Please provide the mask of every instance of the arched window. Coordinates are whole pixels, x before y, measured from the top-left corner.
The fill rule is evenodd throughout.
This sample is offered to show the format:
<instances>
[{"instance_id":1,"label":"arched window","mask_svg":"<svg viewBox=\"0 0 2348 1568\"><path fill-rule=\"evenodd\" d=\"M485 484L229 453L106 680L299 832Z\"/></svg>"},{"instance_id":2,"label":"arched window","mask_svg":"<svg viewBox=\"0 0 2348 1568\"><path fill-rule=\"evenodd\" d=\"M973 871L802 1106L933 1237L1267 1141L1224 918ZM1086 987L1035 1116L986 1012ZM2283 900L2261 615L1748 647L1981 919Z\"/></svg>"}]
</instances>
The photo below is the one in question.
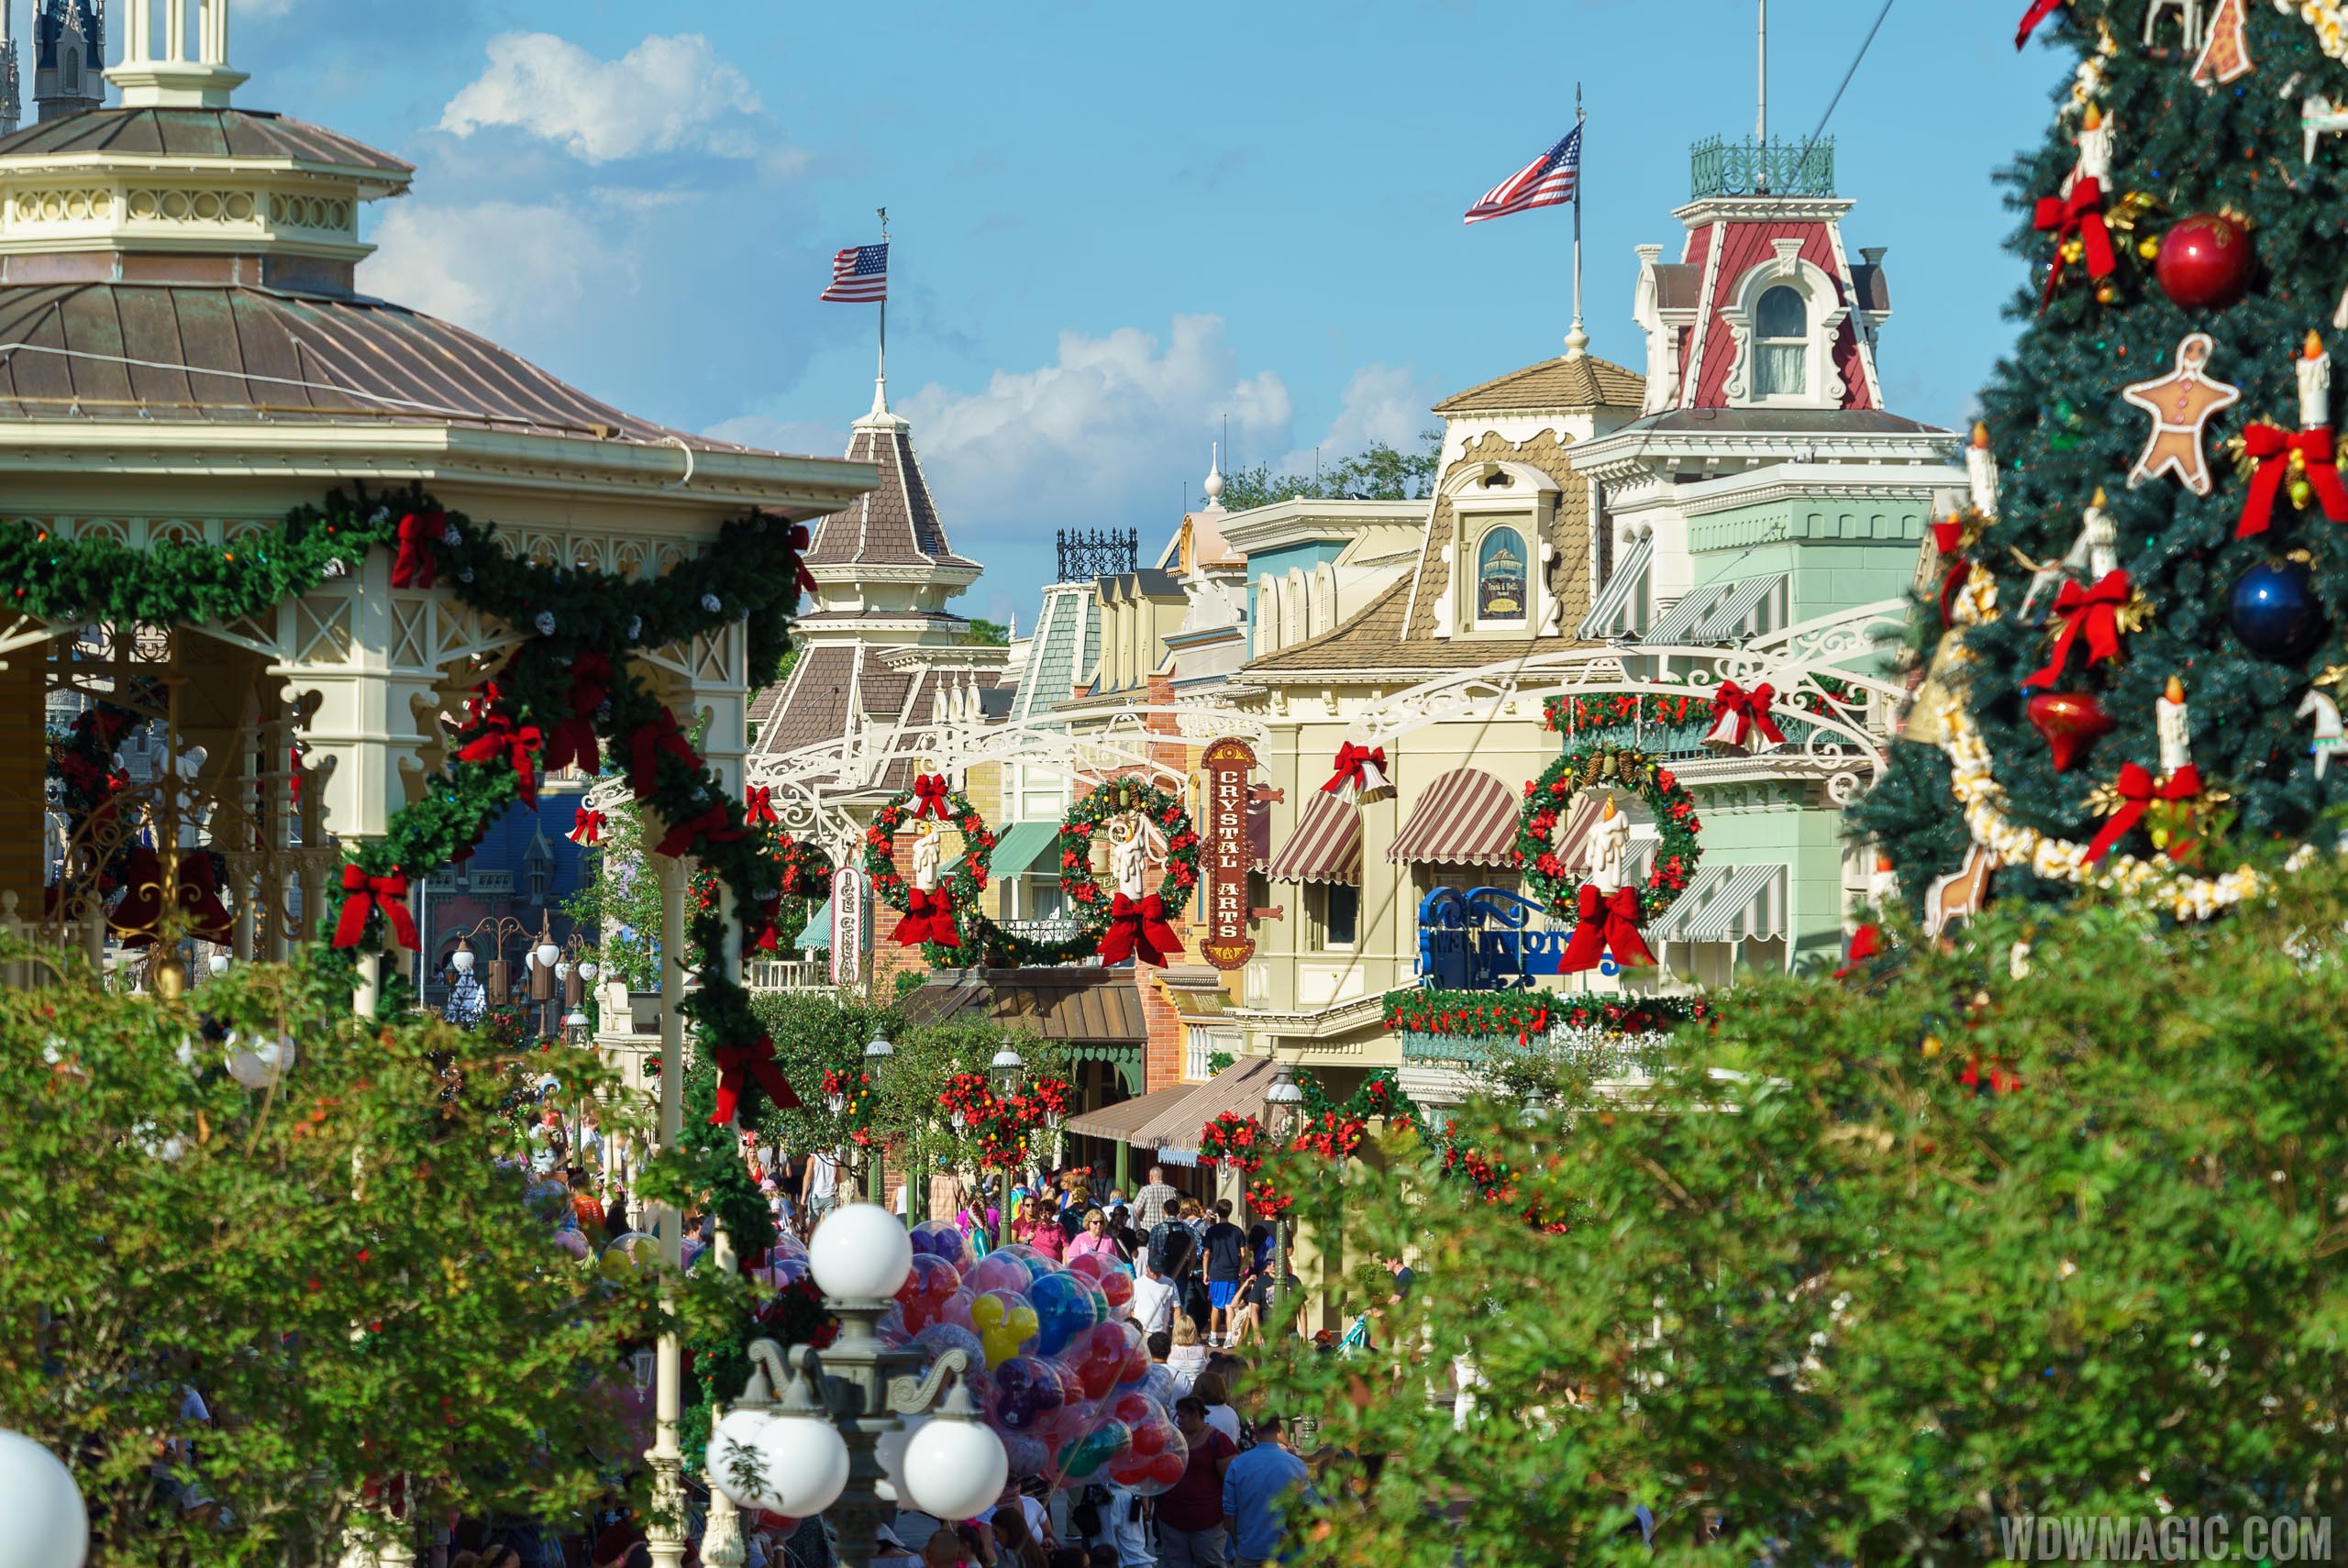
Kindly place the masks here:
<instances>
[{"instance_id":1,"label":"arched window","mask_svg":"<svg viewBox=\"0 0 2348 1568\"><path fill-rule=\"evenodd\" d=\"M1475 600L1479 623L1523 623L1527 617L1529 575L1528 558L1523 536L1512 527L1496 527L1485 533L1478 547Z\"/></svg>"},{"instance_id":2,"label":"arched window","mask_svg":"<svg viewBox=\"0 0 2348 1568\"><path fill-rule=\"evenodd\" d=\"M1799 290L1780 284L1762 293L1755 312L1755 393L1760 398L1802 396L1808 394L1807 357L1810 338L1807 303Z\"/></svg>"}]
</instances>

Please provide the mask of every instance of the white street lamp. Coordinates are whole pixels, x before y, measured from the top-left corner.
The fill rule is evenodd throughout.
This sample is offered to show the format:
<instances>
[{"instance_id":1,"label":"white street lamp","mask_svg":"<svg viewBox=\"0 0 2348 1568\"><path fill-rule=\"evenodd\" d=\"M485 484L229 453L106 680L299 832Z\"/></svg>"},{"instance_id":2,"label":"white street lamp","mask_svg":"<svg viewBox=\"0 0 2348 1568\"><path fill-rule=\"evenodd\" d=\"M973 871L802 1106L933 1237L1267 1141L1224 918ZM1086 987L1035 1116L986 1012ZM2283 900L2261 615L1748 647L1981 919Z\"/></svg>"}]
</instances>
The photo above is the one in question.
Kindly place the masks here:
<instances>
[{"instance_id":1,"label":"white street lamp","mask_svg":"<svg viewBox=\"0 0 2348 1568\"><path fill-rule=\"evenodd\" d=\"M581 961L578 966L579 973L585 983L593 984L600 971L600 967L596 961L589 958Z\"/></svg>"},{"instance_id":2,"label":"white street lamp","mask_svg":"<svg viewBox=\"0 0 2348 1568\"><path fill-rule=\"evenodd\" d=\"M461 947L451 954L450 964L455 972L461 975L471 973L475 966L476 957L471 949Z\"/></svg>"},{"instance_id":3,"label":"white street lamp","mask_svg":"<svg viewBox=\"0 0 2348 1568\"><path fill-rule=\"evenodd\" d=\"M535 956L537 964L540 967L551 969L560 956L560 948L552 943L548 942L539 944L535 950Z\"/></svg>"},{"instance_id":4,"label":"white street lamp","mask_svg":"<svg viewBox=\"0 0 2348 1568\"><path fill-rule=\"evenodd\" d=\"M1295 1080L1292 1063L1279 1063L1273 1083L1265 1090L1267 1131L1275 1149L1287 1144L1302 1112L1303 1093ZM1289 1261L1289 1221L1284 1214L1275 1221L1275 1249L1273 1286L1276 1307L1284 1303L1296 1284Z\"/></svg>"},{"instance_id":5,"label":"white street lamp","mask_svg":"<svg viewBox=\"0 0 2348 1568\"><path fill-rule=\"evenodd\" d=\"M869 1203L846 1204L824 1220L809 1244L809 1267L817 1285L826 1297L851 1302L885 1302L894 1297L911 1272L913 1253L909 1234L896 1218L880 1206Z\"/></svg>"},{"instance_id":6,"label":"white street lamp","mask_svg":"<svg viewBox=\"0 0 2348 1568\"><path fill-rule=\"evenodd\" d=\"M48 1449L17 1432L0 1430L0 1520L6 1520L6 1534L0 1537L0 1562L6 1568L82 1568L89 1553L87 1512L72 1473Z\"/></svg>"},{"instance_id":7,"label":"white street lamp","mask_svg":"<svg viewBox=\"0 0 2348 1568\"><path fill-rule=\"evenodd\" d=\"M567 982L571 970L571 964L566 959L560 959L552 966L557 980Z\"/></svg>"},{"instance_id":8,"label":"white street lamp","mask_svg":"<svg viewBox=\"0 0 2348 1568\"><path fill-rule=\"evenodd\" d=\"M230 957L224 954L213 954L208 960L207 966L210 974L216 977L224 976L228 972L230 966Z\"/></svg>"},{"instance_id":9,"label":"white street lamp","mask_svg":"<svg viewBox=\"0 0 2348 1568\"><path fill-rule=\"evenodd\" d=\"M999 1092L1006 1097L1017 1091L1023 1080L1025 1066L1024 1059L1014 1048L1007 1043L994 1055L991 1064L991 1072Z\"/></svg>"}]
</instances>

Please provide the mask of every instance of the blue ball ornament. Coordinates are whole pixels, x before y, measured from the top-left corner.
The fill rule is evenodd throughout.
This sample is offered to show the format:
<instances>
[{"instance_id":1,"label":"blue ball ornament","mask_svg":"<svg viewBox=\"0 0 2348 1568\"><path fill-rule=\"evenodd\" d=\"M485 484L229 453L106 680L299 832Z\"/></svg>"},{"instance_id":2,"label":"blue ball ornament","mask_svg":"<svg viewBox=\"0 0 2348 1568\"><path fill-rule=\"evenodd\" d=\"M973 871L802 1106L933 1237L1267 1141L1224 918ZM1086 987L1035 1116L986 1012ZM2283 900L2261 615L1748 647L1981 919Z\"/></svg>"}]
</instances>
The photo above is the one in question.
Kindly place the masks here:
<instances>
[{"instance_id":1,"label":"blue ball ornament","mask_svg":"<svg viewBox=\"0 0 2348 1568\"><path fill-rule=\"evenodd\" d=\"M2327 631L2327 622L2309 566L2299 561L2264 561L2248 569L2235 582L2229 606L2230 625L2242 644L2258 657L2278 663L2299 664L2320 645Z\"/></svg>"}]
</instances>

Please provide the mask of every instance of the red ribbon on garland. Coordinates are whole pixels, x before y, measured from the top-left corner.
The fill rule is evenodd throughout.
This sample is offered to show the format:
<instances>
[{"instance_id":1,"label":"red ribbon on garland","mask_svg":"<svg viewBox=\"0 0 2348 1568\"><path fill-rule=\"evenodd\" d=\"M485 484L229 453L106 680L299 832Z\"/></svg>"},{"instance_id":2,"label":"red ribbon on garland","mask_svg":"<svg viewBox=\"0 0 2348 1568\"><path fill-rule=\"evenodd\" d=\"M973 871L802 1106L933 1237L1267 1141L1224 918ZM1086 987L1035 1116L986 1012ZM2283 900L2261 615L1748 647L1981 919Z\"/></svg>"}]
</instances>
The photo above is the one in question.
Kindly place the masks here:
<instances>
[{"instance_id":1,"label":"red ribbon on garland","mask_svg":"<svg viewBox=\"0 0 2348 1568\"><path fill-rule=\"evenodd\" d=\"M2088 589L2073 580L2066 580L2057 596L2053 613L2064 624L2046 666L2025 679L2025 688L2045 688L2054 686L2061 679L2074 646L2083 635L2087 641L2089 664L2116 658L2120 652L2118 612L2130 597L2131 582L2125 570L2114 570Z\"/></svg>"},{"instance_id":2,"label":"red ribbon on garland","mask_svg":"<svg viewBox=\"0 0 2348 1568\"><path fill-rule=\"evenodd\" d=\"M1721 738L1733 746L1744 749L1755 731L1770 745L1783 745L1786 737L1773 720L1774 686L1765 681L1748 692L1733 680L1724 680L1712 701L1713 733L1708 739ZM1727 718L1733 721L1723 734L1722 722Z\"/></svg>"},{"instance_id":3,"label":"red ribbon on garland","mask_svg":"<svg viewBox=\"0 0 2348 1568\"><path fill-rule=\"evenodd\" d=\"M930 940L944 947L959 948L958 933L949 897L944 890L907 889L907 911L892 932L892 939L905 947L916 946Z\"/></svg>"},{"instance_id":4,"label":"red ribbon on garland","mask_svg":"<svg viewBox=\"0 0 2348 1568\"><path fill-rule=\"evenodd\" d=\"M792 565L799 587L810 596L818 593L818 587L803 562L803 556L812 547L812 536L808 527L804 524L792 525L787 539L792 555Z\"/></svg>"},{"instance_id":5,"label":"red ribbon on garland","mask_svg":"<svg viewBox=\"0 0 2348 1568\"><path fill-rule=\"evenodd\" d=\"M915 808L912 813L912 821L931 816L941 821L951 821L947 804L947 784L941 776L919 775L914 781L911 791L915 802Z\"/></svg>"},{"instance_id":6,"label":"red ribbon on garland","mask_svg":"<svg viewBox=\"0 0 2348 1568\"><path fill-rule=\"evenodd\" d=\"M591 775L601 770L601 754L595 725L598 712L610 696L614 671L606 657L597 651L582 650L574 657L570 668L571 682L568 695L570 712L556 723L547 741L544 761L548 771L574 764Z\"/></svg>"},{"instance_id":7,"label":"red ribbon on garland","mask_svg":"<svg viewBox=\"0 0 2348 1568\"><path fill-rule=\"evenodd\" d=\"M2036 230L2054 234L2058 250L2042 295L2042 313L2060 282L2065 269L2059 247L2076 234L2082 242L2089 278L2096 281L2108 277L2117 269L2117 259L2102 211L2102 195L2099 182L2083 177L2076 180L2068 197L2043 197L2037 202L2033 220Z\"/></svg>"},{"instance_id":8,"label":"red ribbon on garland","mask_svg":"<svg viewBox=\"0 0 2348 1568\"><path fill-rule=\"evenodd\" d=\"M1164 899L1153 893L1137 901L1120 891L1113 899L1110 922L1100 941L1099 955L1105 965L1115 965L1138 955L1140 962L1164 967L1169 955L1180 955L1182 949L1167 922Z\"/></svg>"},{"instance_id":9,"label":"red ribbon on garland","mask_svg":"<svg viewBox=\"0 0 2348 1568\"><path fill-rule=\"evenodd\" d=\"M771 787L762 786L748 786L746 791L746 821L750 827L773 826L780 822L773 809Z\"/></svg>"},{"instance_id":10,"label":"red ribbon on garland","mask_svg":"<svg viewBox=\"0 0 2348 1568\"><path fill-rule=\"evenodd\" d=\"M345 863L342 873L343 900L331 945L337 949L357 947L363 939L370 915L379 909L383 913L400 946L412 950L419 949L418 934L407 907L408 878L397 869L385 876L371 876L357 863Z\"/></svg>"},{"instance_id":11,"label":"red ribbon on garland","mask_svg":"<svg viewBox=\"0 0 2348 1568\"><path fill-rule=\"evenodd\" d=\"M1320 792L1342 795L1350 789L1355 794L1376 787L1369 777L1373 770L1380 782L1386 778L1387 759L1383 747L1370 748L1349 741L1342 744L1335 756L1333 775L1321 788Z\"/></svg>"},{"instance_id":12,"label":"red ribbon on garland","mask_svg":"<svg viewBox=\"0 0 2348 1568\"><path fill-rule=\"evenodd\" d=\"M725 1125L735 1121L746 1087L754 1083L777 1109L792 1109L802 1104L775 1064L775 1046L770 1035L762 1035L754 1043L744 1046L718 1046L712 1055L719 1074L710 1125Z\"/></svg>"},{"instance_id":13,"label":"red ribbon on garland","mask_svg":"<svg viewBox=\"0 0 2348 1568\"><path fill-rule=\"evenodd\" d=\"M598 845L602 841L604 828L607 826L609 819L605 813L582 805L576 809L573 827L568 836L572 843L586 846Z\"/></svg>"},{"instance_id":14,"label":"red ribbon on garland","mask_svg":"<svg viewBox=\"0 0 2348 1568\"><path fill-rule=\"evenodd\" d=\"M1832 977L1838 980L1844 979L1857 972L1864 964L1880 955L1884 949L1882 927L1875 922L1866 922L1858 926L1850 938L1844 965L1833 972Z\"/></svg>"},{"instance_id":15,"label":"red ribbon on garland","mask_svg":"<svg viewBox=\"0 0 2348 1568\"><path fill-rule=\"evenodd\" d=\"M748 830L732 826L725 804L719 803L671 826L655 849L655 854L677 858L694 852L701 844L717 845L740 842L748 836Z\"/></svg>"},{"instance_id":16,"label":"red ribbon on garland","mask_svg":"<svg viewBox=\"0 0 2348 1568\"><path fill-rule=\"evenodd\" d=\"M2289 457L2296 451L2302 458L2307 477L2330 521L2348 524L2348 489L2343 489L2335 464L2336 450L2334 432L2329 425L2293 433L2264 421L2252 424L2243 432L2244 451L2258 465L2246 495L2235 537L2248 537L2265 532L2271 525L2275 500L2289 469Z\"/></svg>"},{"instance_id":17,"label":"red ribbon on garland","mask_svg":"<svg viewBox=\"0 0 2348 1568\"><path fill-rule=\"evenodd\" d=\"M2090 844L2086 859L2091 865L2104 856L2142 820L2153 801L2176 802L2199 797L2202 787L2197 767L2188 763L2157 785L2150 772L2132 761L2122 766L2115 787L2124 804ZM2167 850L2171 860L2182 859L2192 849L2192 841L2181 840Z\"/></svg>"},{"instance_id":18,"label":"red ribbon on garland","mask_svg":"<svg viewBox=\"0 0 2348 1568\"><path fill-rule=\"evenodd\" d=\"M674 756L698 771L700 760L682 734L672 710L664 705L658 719L640 723L629 734L631 789L638 801L650 797L658 788L656 759L663 754Z\"/></svg>"},{"instance_id":19,"label":"red ribbon on garland","mask_svg":"<svg viewBox=\"0 0 2348 1568\"><path fill-rule=\"evenodd\" d=\"M1611 951L1621 967L1653 966L1656 962L1638 929L1641 909L1637 889L1626 886L1611 894L1602 894L1594 883L1583 883L1578 896L1578 923L1570 938L1560 966L1562 973L1579 973L1598 968L1605 953Z\"/></svg>"},{"instance_id":20,"label":"red ribbon on garland","mask_svg":"<svg viewBox=\"0 0 2348 1568\"><path fill-rule=\"evenodd\" d=\"M397 550L393 567L391 583L394 589L433 589L437 580L437 563L428 547L440 541L447 526L444 513L408 513L400 520L397 532Z\"/></svg>"},{"instance_id":21,"label":"red ribbon on garland","mask_svg":"<svg viewBox=\"0 0 2348 1568\"><path fill-rule=\"evenodd\" d=\"M2015 46L2018 51L2023 48L2031 35L2042 21L2066 4L2066 0L2033 0L2019 23L2015 39Z\"/></svg>"},{"instance_id":22,"label":"red ribbon on garland","mask_svg":"<svg viewBox=\"0 0 2348 1568\"><path fill-rule=\"evenodd\" d=\"M506 760L516 777L518 797L524 804L536 806L537 786L533 759L544 742L537 725L516 726L511 712L501 706L484 706L479 711L480 728L457 754L459 761L478 764Z\"/></svg>"}]
</instances>

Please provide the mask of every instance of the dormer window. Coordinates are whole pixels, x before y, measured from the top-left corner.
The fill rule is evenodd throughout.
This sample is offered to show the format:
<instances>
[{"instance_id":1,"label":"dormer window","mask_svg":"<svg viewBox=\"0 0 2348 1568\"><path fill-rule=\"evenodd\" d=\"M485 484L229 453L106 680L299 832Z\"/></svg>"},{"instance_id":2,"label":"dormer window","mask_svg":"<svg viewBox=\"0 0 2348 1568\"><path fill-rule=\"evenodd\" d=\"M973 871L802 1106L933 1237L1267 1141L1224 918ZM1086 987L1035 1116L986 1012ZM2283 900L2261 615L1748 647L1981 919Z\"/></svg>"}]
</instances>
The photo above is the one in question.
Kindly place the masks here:
<instances>
[{"instance_id":1,"label":"dormer window","mask_svg":"<svg viewBox=\"0 0 2348 1568\"><path fill-rule=\"evenodd\" d=\"M1476 588L1477 621L1480 626L1522 625L1526 619L1529 598L1529 574L1527 552L1523 536L1512 527L1494 527L1483 535L1479 547Z\"/></svg>"},{"instance_id":2,"label":"dormer window","mask_svg":"<svg viewBox=\"0 0 2348 1568\"><path fill-rule=\"evenodd\" d=\"M1798 290L1780 284L1764 292L1755 311L1755 395L1762 400L1787 398L1808 400L1809 393L1807 358L1810 345L1807 301Z\"/></svg>"}]
</instances>

